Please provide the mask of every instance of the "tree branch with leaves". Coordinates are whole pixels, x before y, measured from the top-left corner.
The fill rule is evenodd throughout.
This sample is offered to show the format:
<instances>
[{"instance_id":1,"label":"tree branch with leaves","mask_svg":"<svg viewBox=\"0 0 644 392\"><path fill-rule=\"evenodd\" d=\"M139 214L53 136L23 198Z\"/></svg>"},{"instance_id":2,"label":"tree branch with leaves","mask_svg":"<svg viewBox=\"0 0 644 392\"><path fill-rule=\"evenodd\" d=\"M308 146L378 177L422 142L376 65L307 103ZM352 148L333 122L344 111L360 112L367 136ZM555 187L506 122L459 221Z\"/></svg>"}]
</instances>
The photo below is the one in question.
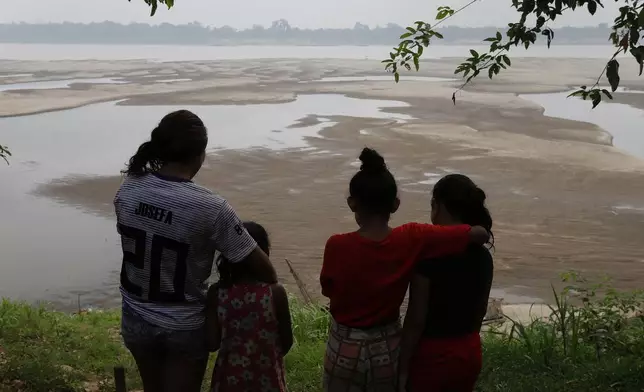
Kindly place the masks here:
<instances>
[{"instance_id":1,"label":"tree branch with leaves","mask_svg":"<svg viewBox=\"0 0 644 392\"><path fill-rule=\"evenodd\" d=\"M464 88L475 78L483 72L491 79L512 65L509 54L514 47L522 46L526 49L535 44L540 36L544 38L549 49L556 35L548 25L564 14L582 10L594 15L599 7L603 7L602 0L511 0L510 6L516 9L520 20L508 24L508 28L505 32L497 31L496 35L485 39L484 42L489 42L489 50L483 54L470 49L471 56L456 68L455 74L460 75L466 80L453 94L452 99L456 104L456 93ZM616 91L620 83L618 55L629 53L639 65L640 77L644 68L644 46L640 44L644 20L644 0L613 0L623 3L612 27L612 32L608 38L616 49L614 53L592 86L581 86L569 95L592 100L593 109L602 102L602 95L612 99L611 91L600 86L602 78L606 76L612 92ZM400 36L401 42L390 54L390 58L383 61L385 69L393 73L395 80L399 81L401 69L411 70L413 66L418 72L424 51L434 39L440 39L444 37L435 29L442 23L475 4L481 0L474 0L457 10L447 7L439 7L434 25L424 21L417 21L413 26L407 27L407 32ZM534 19L534 23L527 22Z\"/></svg>"},{"instance_id":2,"label":"tree branch with leaves","mask_svg":"<svg viewBox=\"0 0 644 392\"><path fill-rule=\"evenodd\" d=\"M159 4L163 4L167 6L169 10L170 8L174 7L174 0L143 0L151 9L151 16L154 16L158 8ZM131 2L133 0L127 0Z\"/></svg>"}]
</instances>

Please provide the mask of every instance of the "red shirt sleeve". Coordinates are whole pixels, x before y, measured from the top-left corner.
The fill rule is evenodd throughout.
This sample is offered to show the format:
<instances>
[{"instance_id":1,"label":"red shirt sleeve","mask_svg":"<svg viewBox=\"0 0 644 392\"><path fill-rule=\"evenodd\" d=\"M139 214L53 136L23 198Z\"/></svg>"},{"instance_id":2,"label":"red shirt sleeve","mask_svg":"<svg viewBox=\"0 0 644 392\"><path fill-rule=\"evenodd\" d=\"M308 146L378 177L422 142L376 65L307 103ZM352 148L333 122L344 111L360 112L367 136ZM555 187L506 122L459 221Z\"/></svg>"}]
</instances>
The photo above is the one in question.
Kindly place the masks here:
<instances>
[{"instance_id":1,"label":"red shirt sleeve","mask_svg":"<svg viewBox=\"0 0 644 392\"><path fill-rule=\"evenodd\" d=\"M421 242L422 246L420 255L420 259L428 259L460 253L465 251L470 241L470 234L471 226L467 225L444 226L416 223L410 223L409 226L415 241Z\"/></svg>"},{"instance_id":2,"label":"red shirt sleeve","mask_svg":"<svg viewBox=\"0 0 644 392\"><path fill-rule=\"evenodd\" d=\"M334 237L332 235L327 242L325 247L322 268L320 276L320 282L322 290L322 295L328 298L330 298L333 288L333 284L334 266L337 265L337 245L335 240L334 242Z\"/></svg>"}]
</instances>

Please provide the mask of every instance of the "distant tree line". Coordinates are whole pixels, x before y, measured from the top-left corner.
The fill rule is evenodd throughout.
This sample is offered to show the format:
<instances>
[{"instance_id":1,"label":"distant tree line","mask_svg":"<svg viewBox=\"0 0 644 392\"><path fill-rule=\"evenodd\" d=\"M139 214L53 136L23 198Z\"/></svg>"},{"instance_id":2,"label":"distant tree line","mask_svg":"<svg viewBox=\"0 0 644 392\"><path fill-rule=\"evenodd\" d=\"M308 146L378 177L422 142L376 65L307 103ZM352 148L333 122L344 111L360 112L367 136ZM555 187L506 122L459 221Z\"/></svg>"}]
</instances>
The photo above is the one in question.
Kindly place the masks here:
<instances>
[{"instance_id":1,"label":"distant tree line","mask_svg":"<svg viewBox=\"0 0 644 392\"><path fill-rule=\"evenodd\" d=\"M0 24L0 43L60 43L133 44L182 44L203 45L270 44L293 45L393 45L397 43L397 38L406 31L404 27L391 23L373 28L358 22L353 28L335 29L303 29L291 26L287 20L281 19L273 22L270 27L256 25L248 29L236 29L230 26L216 27L208 27L196 22L188 24L174 25L166 23L155 25L137 23L124 25L112 22L106 22L86 24L72 23L40 24L15 23L11 24ZM565 27L555 30L559 43L582 44L605 44L610 30L606 24L595 27ZM466 44L479 43L482 37L494 35L498 29L494 27L468 28L450 26L439 29L445 38L440 44Z\"/></svg>"}]
</instances>

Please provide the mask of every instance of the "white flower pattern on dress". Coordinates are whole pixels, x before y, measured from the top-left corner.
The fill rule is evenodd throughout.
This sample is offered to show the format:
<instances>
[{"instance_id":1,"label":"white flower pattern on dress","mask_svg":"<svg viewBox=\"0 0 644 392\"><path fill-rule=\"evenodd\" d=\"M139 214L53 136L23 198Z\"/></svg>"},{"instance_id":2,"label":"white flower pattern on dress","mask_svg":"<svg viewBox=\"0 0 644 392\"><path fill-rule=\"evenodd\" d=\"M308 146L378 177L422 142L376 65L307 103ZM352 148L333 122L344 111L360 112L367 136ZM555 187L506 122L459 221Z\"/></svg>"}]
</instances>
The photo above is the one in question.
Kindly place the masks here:
<instances>
[{"instance_id":1,"label":"white flower pattern on dress","mask_svg":"<svg viewBox=\"0 0 644 392\"><path fill-rule=\"evenodd\" d=\"M250 371L246 370L242 373L242 376L245 381L249 381L253 380L253 375Z\"/></svg>"},{"instance_id":2,"label":"white flower pattern on dress","mask_svg":"<svg viewBox=\"0 0 644 392\"><path fill-rule=\"evenodd\" d=\"M273 307L273 301L270 285L262 284L239 284L219 292L220 301L217 308L222 334L221 347L217 355L216 365L213 375L212 392L286 392L283 357L277 344L278 326Z\"/></svg>"},{"instance_id":3,"label":"white flower pattern on dress","mask_svg":"<svg viewBox=\"0 0 644 392\"><path fill-rule=\"evenodd\" d=\"M254 342L254 341L251 340L245 343L245 345L246 351L248 355L254 354L257 350L257 346Z\"/></svg>"},{"instance_id":4,"label":"white flower pattern on dress","mask_svg":"<svg viewBox=\"0 0 644 392\"><path fill-rule=\"evenodd\" d=\"M250 292L245 294L244 299L245 303L249 304L251 303L255 303L256 301L256 293L250 293Z\"/></svg>"},{"instance_id":5,"label":"white flower pattern on dress","mask_svg":"<svg viewBox=\"0 0 644 392\"><path fill-rule=\"evenodd\" d=\"M233 376L230 376L227 378L229 386L230 385L236 385L238 384L238 380L237 377Z\"/></svg>"},{"instance_id":6,"label":"white flower pattern on dress","mask_svg":"<svg viewBox=\"0 0 644 392\"><path fill-rule=\"evenodd\" d=\"M238 298L236 298L231 301L231 304L234 309L241 309L241 308L243 305L244 304L243 301Z\"/></svg>"},{"instance_id":7,"label":"white flower pattern on dress","mask_svg":"<svg viewBox=\"0 0 644 392\"><path fill-rule=\"evenodd\" d=\"M266 309L270 307L271 303L271 299L269 295L267 294L263 296L260 302L264 309Z\"/></svg>"}]
</instances>

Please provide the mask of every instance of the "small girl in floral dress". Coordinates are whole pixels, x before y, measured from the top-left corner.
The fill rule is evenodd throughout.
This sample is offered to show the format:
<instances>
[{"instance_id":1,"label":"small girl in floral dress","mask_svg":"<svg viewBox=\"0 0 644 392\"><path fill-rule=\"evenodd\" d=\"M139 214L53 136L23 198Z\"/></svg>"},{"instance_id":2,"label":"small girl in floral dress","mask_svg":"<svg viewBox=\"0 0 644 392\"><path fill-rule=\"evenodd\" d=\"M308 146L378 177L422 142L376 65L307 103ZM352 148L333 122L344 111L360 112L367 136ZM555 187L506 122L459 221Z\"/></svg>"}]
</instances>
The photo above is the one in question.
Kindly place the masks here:
<instances>
[{"instance_id":1,"label":"small girl in floral dress","mask_svg":"<svg viewBox=\"0 0 644 392\"><path fill-rule=\"evenodd\" d=\"M212 377L212 392L238 391L243 392L281 392L286 390L284 363L283 358L292 346L293 339L288 301L285 289L279 284L270 285L259 282L252 272L241 263L231 263L221 257L217 264L220 277L219 282L211 287L208 293L207 325L209 337L209 350L218 351L216 363ZM267 231L262 226L254 222L245 222L244 227L268 256L270 247Z\"/></svg>"}]
</instances>

